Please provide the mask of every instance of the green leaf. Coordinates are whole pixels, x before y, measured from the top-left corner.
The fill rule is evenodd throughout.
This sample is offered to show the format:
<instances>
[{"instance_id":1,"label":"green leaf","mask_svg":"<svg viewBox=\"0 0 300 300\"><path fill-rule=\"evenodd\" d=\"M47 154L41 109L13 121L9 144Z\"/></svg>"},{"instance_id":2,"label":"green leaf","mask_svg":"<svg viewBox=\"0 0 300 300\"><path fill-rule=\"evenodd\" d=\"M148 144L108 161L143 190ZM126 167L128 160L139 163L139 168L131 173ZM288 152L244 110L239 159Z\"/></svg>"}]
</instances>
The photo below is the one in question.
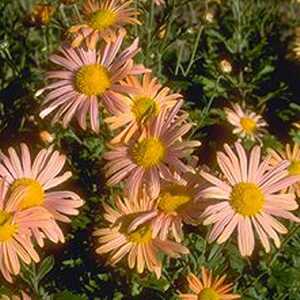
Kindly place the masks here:
<instances>
[{"instance_id":1,"label":"green leaf","mask_svg":"<svg viewBox=\"0 0 300 300\"><path fill-rule=\"evenodd\" d=\"M83 296L76 295L68 291L64 291L64 292L57 294L54 296L54 300L86 300L89 298L85 297L81 297Z\"/></svg>"},{"instance_id":2,"label":"green leaf","mask_svg":"<svg viewBox=\"0 0 300 300\"><path fill-rule=\"evenodd\" d=\"M41 280L53 269L55 262L53 256L48 256L42 261L39 267L37 275L37 279L40 281Z\"/></svg>"}]
</instances>

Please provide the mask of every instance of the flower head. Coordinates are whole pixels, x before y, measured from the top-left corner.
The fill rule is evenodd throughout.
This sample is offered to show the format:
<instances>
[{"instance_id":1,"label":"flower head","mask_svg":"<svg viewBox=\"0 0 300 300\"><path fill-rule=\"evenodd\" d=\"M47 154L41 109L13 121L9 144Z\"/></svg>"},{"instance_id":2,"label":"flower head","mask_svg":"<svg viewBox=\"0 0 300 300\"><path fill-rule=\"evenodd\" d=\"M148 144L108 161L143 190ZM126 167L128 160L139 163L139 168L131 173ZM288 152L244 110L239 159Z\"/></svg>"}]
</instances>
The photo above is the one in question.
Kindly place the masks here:
<instances>
[{"instance_id":1,"label":"flower head","mask_svg":"<svg viewBox=\"0 0 300 300\"><path fill-rule=\"evenodd\" d=\"M124 31L120 31L117 40L106 45L102 53L97 53L96 50L86 50L82 48L75 49L66 47L59 48L62 55L52 55L50 60L56 64L61 66L62 70L52 71L48 72L48 79L54 81L38 92L40 93L46 90L50 90L45 99L44 104L44 108L40 114L42 119L54 111L57 111L53 118L52 122L62 121L63 126L67 126L74 115L76 117L81 128L86 129L87 117L89 113L92 131L99 132L99 104L104 105L107 110L112 113L120 110L123 106L123 100L119 93L132 92L135 88L125 87L119 83L127 76L147 72L142 66L134 65L132 58L139 51L138 46L138 40L135 40L129 48L117 55L120 49L125 33Z\"/></svg>"},{"instance_id":2,"label":"flower head","mask_svg":"<svg viewBox=\"0 0 300 300\"><path fill-rule=\"evenodd\" d=\"M78 208L82 206L83 202L77 194L69 191L48 191L64 182L71 177L72 173L68 172L60 174L66 161L66 157L57 151L53 151L52 147L41 150L32 163L30 152L28 148L25 144L21 144L21 155L19 156L13 148L8 148L8 157L0 152L0 178L4 179L7 187L10 193L22 193L19 198L18 209L21 211L31 208L38 207L44 207L56 220L64 222L70 222L68 215L78 215ZM54 221L50 228L49 223L47 223L38 230L33 230L33 234L41 247L43 244L43 239L46 235L52 242L64 241L64 237L60 229Z\"/></svg>"},{"instance_id":3,"label":"flower head","mask_svg":"<svg viewBox=\"0 0 300 300\"><path fill-rule=\"evenodd\" d=\"M31 261L38 262L39 258L31 240L31 232L46 227L51 231L54 227L53 216L44 208L39 206L28 208L24 210L20 210L20 204L24 195L25 189L19 189L12 192L8 191L3 178L0 182L0 270L2 274L7 281L12 282L12 275L18 275L20 271L20 261L22 261L26 264L30 264Z\"/></svg>"},{"instance_id":4,"label":"flower head","mask_svg":"<svg viewBox=\"0 0 300 300\"><path fill-rule=\"evenodd\" d=\"M145 216L152 214L151 224L153 232L153 237L158 237L163 240L166 240L170 234L174 237L177 242L181 242L183 238L183 234L182 227L183 223L195 225L199 224L200 215L204 212L204 202L197 198L197 192L203 185L203 180L199 180L199 176L191 173L186 173L182 176L176 175L172 181L163 181L159 195L154 201L155 205L153 207ZM139 199L146 198L142 201L151 202L146 192L139 194ZM138 217L130 228L135 228L136 224L140 225L141 223ZM148 223L150 218L145 218Z\"/></svg>"},{"instance_id":5,"label":"flower head","mask_svg":"<svg viewBox=\"0 0 300 300\"><path fill-rule=\"evenodd\" d=\"M162 4L162 6L166 4L165 1L166 0L153 0L154 2L157 6L161 6Z\"/></svg>"},{"instance_id":6,"label":"flower head","mask_svg":"<svg viewBox=\"0 0 300 300\"><path fill-rule=\"evenodd\" d=\"M53 15L55 11L55 7L51 5L47 4L37 4L35 5L34 5L30 14L27 18L26 21L30 25L35 26L39 26L46 25L50 22Z\"/></svg>"},{"instance_id":7,"label":"flower head","mask_svg":"<svg viewBox=\"0 0 300 300\"><path fill-rule=\"evenodd\" d=\"M123 128L123 130L110 142L117 143L123 140L126 144L132 136L139 130L140 132L144 127L144 126L164 111L174 106L181 97L181 94L171 94L169 88L165 87L164 88L158 83L156 78L151 78L151 75L148 73L144 75L142 82L140 82L137 78L132 76L127 78L122 84L125 87L135 87L135 91L127 96L123 97L124 104L122 110L121 109L111 117L104 120L110 125L111 129Z\"/></svg>"},{"instance_id":8,"label":"flower head","mask_svg":"<svg viewBox=\"0 0 300 300\"><path fill-rule=\"evenodd\" d=\"M283 161L270 169L268 157L261 162L261 148L258 146L253 147L249 157L240 143L236 143L235 146L237 154L227 145L225 145L225 153L221 152L217 155L218 164L225 178L221 180L207 172L201 171L201 175L214 186L202 190L199 194L205 198L220 200L220 203L214 204L207 207L203 214L204 219L204 225L214 224L209 236L209 241L217 240L218 243L223 243L229 238L234 230L237 229L238 235L238 244L240 252L242 256L248 256L252 254L255 242L254 235L254 230L256 231L261 242L266 251L270 252L270 244L269 239L272 239L277 247L281 246L278 234L283 234L287 233L287 228L280 223L275 217L279 217L299 223L300 219L289 212L298 208L298 206L293 193L278 194L279 191L293 184L299 180L299 176L289 176L288 165L289 167L289 161Z\"/></svg>"},{"instance_id":9,"label":"flower head","mask_svg":"<svg viewBox=\"0 0 300 300\"><path fill-rule=\"evenodd\" d=\"M107 42L111 42L117 39L116 31L121 28L122 28L127 24L140 24L136 17L139 13L131 6L133 0L120 1L122 0L87 0L83 7L83 13L84 23L72 26L68 31L76 34L76 38L72 42L72 47L77 47L84 41L86 41L87 46L93 50L96 46L97 42L101 39L103 39Z\"/></svg>"},{"instance_id":10,"label":"flower head","mask_svg":"<svg viewBox=\"0 0 300 300\"><path fill-rule=\"evenodd\" d=\"M183 141L182 137L191 129L192 125L186 122L187 114L177 116L183 101L179 101L170 111L160 114L145 130L139 137L131 140L129 144L115 147L110 151L105 154L105 159L109 160L106 166L106 173L109 178L108 184L113 185L119 183L121 180L126 178L126 183L127 191L129 191L134 199L136 197L141 185L145 183L152 197L157 197L160 191L160 183L161 177L167 179L172 177L174 172L181 173L193 171L193 167L184 164L182 160L188 156L195 147L201 144L197 141Z\"/></svg>"},{"instance_id":11,"label":"flower head","mask_svg":"<svg viewBox=\"0 0 300 300\"><path fill-rule=\"evenodd\" d=\"M264 127L268 126L264 120L263 120L261 116L249 111L244 111L239 104L234 104L232 109L226 108L225 110L227 117L228 122L234 126L235 128L232 133L239 135L242 139L246 137L252 140L259 139L265 131Z\"/></svg>"},{"instance_id":12,"label":"flower head","mask_svg":"<svg viewBox=\"0 0 300 300\"><path fill-rule=\"evenodd\" d=\"M227 300L240 299L240 295L231 293L233 283L225 284L226 275L219 277L213 278L212 272L202 267L201 272L202 270L202 278L200 279L196 277L192 272L187 277L188 284L190 289L192 290L193 294L180 294L179 297L182 300Z\"/></svg>"},{"instance_id":13,"label":"flower head","mask_svg":"<svg viewBox=\"0 0 300 300\"><path fill-rule=\"evenodd\" d=\"M189 253L188 249L181 245L168 240L163 241L153 237L151 224L144 222L152 218L155 212L150 215L147 212L153 208L154 201L144 201L150 199L142 198L138 201L129 201L126 197L123 201L119 198L116 199L116 209L104 204L106 213L104 217L111 224L110 227L96 230L94 234L99 237L100 247L95 251L100 254L110 253L109 261L114 265L126 256L128 256L128 266L132 269L136 266L138 273L142 273L146 267L150 272L154 272L159 279L161 273L162 265L159 257L159 253L164 253L171 257L179 257L180 255ZM140 221L141 225L132 227L133 222L137 217Z\"/></svg>"},{"instance_id":14,"label":"flower head","mask_svg":"<svg viewBox=\"0 0 300 300\"><path fill-rule=\"evenodd\" d=\"M293 176L296 175L300 176L300 145L296 143L295 143L293 147L293 148L288 143L286 146L285 151L286 152L282 151L277 152L269 148L269 152L271 155L270 165L275 166L282 162L282 161L287 160L291 163L290 164L288 168L289 175ZM290 192L294 192L298 198L299 196L300 198L300 179L299 177L299 181L292 185L288 187L288 191Z\"/></svg>"}]
</instances>

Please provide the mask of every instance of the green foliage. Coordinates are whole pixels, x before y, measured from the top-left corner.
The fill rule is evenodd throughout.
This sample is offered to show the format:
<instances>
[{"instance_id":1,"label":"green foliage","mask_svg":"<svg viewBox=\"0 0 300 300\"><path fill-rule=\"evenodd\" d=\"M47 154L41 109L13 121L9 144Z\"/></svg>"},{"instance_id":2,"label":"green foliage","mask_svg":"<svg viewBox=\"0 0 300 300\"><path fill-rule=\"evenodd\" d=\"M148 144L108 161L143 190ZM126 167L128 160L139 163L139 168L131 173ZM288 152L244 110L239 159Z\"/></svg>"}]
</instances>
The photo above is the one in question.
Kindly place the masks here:
<instances>
[{"instance_id":1,"label":"green foliage","mask_svg":"<svg viewBox=\"0 0 300 300\"><path fill-rule=\"evenodd\" d=\"M82 297L77 295L75 295L68 291L66 291L55 295L53 298L55 300L67 300L65 299L72 300L84 300L88 299L86 297Z\"/></svg>"},{"instance_id":2,"label":"green foliage","mask_svg":"<svg viewBox=\"0 0 300 300\"><path fill-rule=\"evenodd\" d=\"M57 48L66 29L74 23L79 13L79 4L66 6L57 1L47 1L57 8L53 18L48 26L30 27L24 22L33 1L21 1L1 0L0 5L0 130L1 150L24 141L38 148L45 146L39 137L39 132L44 129L55 135L53 146L67 155L69 167L74 175L69 185L85 199L85 205L71 223L63 228L66 235L66 244L57 246L47 245L41 251L41 257L46 257L39 264L23 265L22 273L15 286L3 283L0 288L0 293L11 294L27 288L37 299L62 300L176 299L179 292L187 289L185 277L190 271L200 275L200 266L206 266L218 274L227 273L234 284L234 291L241 294L243 300L300 300L300 233L298 227L290 228L290 233L283 238L282 249L272 249L271 253L265 255L258 242L254 257L247 259L240 257L234 237L224 245L208 244L206 240L207 228L186 226L184 244L190 249L190 254L180 259L163 259L164 265L162 277L158 280L153 274L136 274L121 263L117 268L107 265L104 258L95 255L96 241L92 234L94 229L104 224L102 203L111 203L112 197L120 191L120 187L112 189L105 185L102 158L112 134L106 127L101 114L101 135L81 131L74 123L67 129L57 126L52 126L38 117L41 97L36 97L36 91L44 85L44 70L48 68L48 56ZM226 121L224 107L234 103L246 103L257 112L262 114L270 126L262 141L264 148L282 149L285 142L300 142L300 131L290 125L300 119L299 64L287 59L291 33L299 21L299 5L294 1L260 0L232 0L224 1L192 0L168 0L165 7L158 8L149 0L135 0L135 5L141 12L142 26L134 25L129 31L129 41L138 35L141 45L138 61L153 69L153 73L166 85L184 95L191 121L196 125L192 135L203 142L199 156L200 162L214 167L215 151L221 149L223 143L236 141ZM231 67L227 71L221 63L225 61ZM245 145L250 148L253 144L246 140ZM212 13L212 21L206 17ZM292 80L297 76L297 84Z\"/></svg>"}]
</instances>

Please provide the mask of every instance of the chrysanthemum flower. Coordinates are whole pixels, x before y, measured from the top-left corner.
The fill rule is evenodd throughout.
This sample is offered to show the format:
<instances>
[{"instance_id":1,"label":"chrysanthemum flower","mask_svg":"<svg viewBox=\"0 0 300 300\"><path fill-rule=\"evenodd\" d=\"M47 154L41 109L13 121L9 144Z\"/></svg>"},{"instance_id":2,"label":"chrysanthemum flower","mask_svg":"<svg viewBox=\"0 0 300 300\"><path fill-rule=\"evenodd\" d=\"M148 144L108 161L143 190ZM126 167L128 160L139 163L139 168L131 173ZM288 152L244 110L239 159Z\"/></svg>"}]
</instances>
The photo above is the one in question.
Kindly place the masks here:
<instances>
[{"instance_id":1,"label":"chrysanthemum flower","mask_svg":"<svg viewBox=\"0 0 300 300\"><path fill-rule=\"evenodd\" d=\"M72 43L72 47L77 47L84 41L86 41L87 46L93 50L96 46L97 42L101 39L103 39L107 42L111 42L116 40L116 32L119 28L123 28L127 24L140 24L137 18L138 12L131 5L133 1L131 0L122 1L118 0L87 0L83 7L83 13L84 23L72 26L68 31L72 33L76 33L76 37Z\"/></svg>"},{"instance_id":2,"label":"chrysanthemum flower","mask_svg":"<svg viewBox=\"0 0 300 300\"><path fill-rule=\"evenodd\" d=\"M153 216L145 213L153 207L153 201L144 201L146 198L139 199L142 201L130 201L125 198L123 202L119 197L116 201L116 209L104 204L105 212L104 218L112 224L109 228L99 229L95 231L94 235L99 237L99 241L101 245L96 251L99 254L103 254L110 253L109 261L114 265L128 255L128 267L132 269L136 267L138 273L143 273L145 267L151 272L155 272L158 279L161 275L162 264L159 258L159 252L175 258L181 255L189 253L188 249L177 243L167 240L163 241L157 238L153 238L152 233L152 229L150 224L143 224L131 231L129 227L138 216L142 224L147 219L149 219Z\"/></svg>"},{"instance_id":3,"label":"chrysanthemum flower","mask_svg":"<svg viewBox=\"0 0 300 300\"><path fill-rule=\"evenodd\" d=\"M163 181L160 193L157 199L155 199L155 206L141 218L148 216L150 217L145 219L148 223L152 213L151 225L153 237L158 237L163 240L167 239L170 232L177 242L181 242L183 235L182 227L183 223L194 225L197 225L200 221L200 216L204 210L204 203L196 195L198 190L202 188L204 183L199 180L199 176L191 173L186 173L182 176L177 176L171 181ZM138 217L129 228L135 228L135 224L141 225L141 222ZM139 199L142 197L148 198L142 201L150 202L149 196L144 192L143 195L139 195Z\"/></svg>"},{"instance_id":4,"label":"chrysanthemum flower","mask_svg":"<svg viewBox=\"0 0 300 300\"><path fill-rule=\"evenodd\" d=\"M21 291L21 296L13 295L15 296L10 297L6 295L0 295L0 299L3 300L31 300L32 298L25 293L26 292Z\"/></svg>"},{"instance_id":5,"label":"chrysanthemum flower","mask_svg":"<svg viewBox=\"0 0 300 300\"><path fill-rule=\"evenodd\" d=\"M13 148L8 148L8 157L0 151L0 178L4 179L11 194L17 190L24 189L22 199L18 205L18 209L22 211L29 208L42 206L50 212L56 220L64 222L70 222L68 215L78 215L78 208L82 206L83 202L77 194L69 191L48 191L61 184L71 177L72 173L68 172L59 175L64 166L66 160L65 156L60 154L51 147L40 151L32 164L30 152L28 148L25 144L21 144L21 153L20 158ZM55 242L60 241L64 241L63 235L58 226L50 231L46 223L42 230L42 232L38 230L33 230L33 234L37 240L40 246L42 246L45 235L51 240Z\"/></svg>"},{"instance_id":6,"label":"chrysanthemum flower","mask_svg":"<svg viewBox=\"0 0 300 300\"><path fill-rule=\"evenodd\" d=\"M223 243L230 237L233 231L237 228L239 249L242 256L248 256L252 254L255 245L254 230L256 231L263 246L268 253L270 249L269 239L272 239L277 247L281 246L278 233L283 234L287 233L286 227L281 224L275 217L279 217L300 223L300 219L289 212L299 208L293 193L278 194L279 191L290 186L299 180L299 176L289 176L288 165L289 167L289 161L283 161L276 166L271 168L270 167L268 158L261 162L261 148L255 145L248 158L244 149L239 142L235 144L237 156L228 145L225 145L225 153L219 152L217 155L218 164L226 179L222 180L201 170L201 175L209 182L214 185L198 193L205 198L221 200L220 203L208 206L203 215L205 218L204 225L214 224L209 236L209 241L217 240L218 243Z\"/></svg>"},{"instance_id":7,"label":"chrysanthemum flower","mask_svg":"<svg viewBox=\"0 0 300 300\"><path fill-rule=\"evenodd\" d=\"M50 22L53 15L55 11L55 7L53 5L45 4L37 4L33 5L31 13L28 15L25 21L31 26L39 26L46 25Z\"/></svg>"},{"instance_id":8,"label":"chrysanthemum flower","mask_svg":"<svg viewBox=\"0 0 300 300\"><path fill-rule=\"evenodd\" d=\"M153 0L155 4L159 6L164 5L165 5L165 0Z\"/></svg>"},{"instance_id":9,"label":"chrysanthemum flower","mask_svg":"<svg viewBox=\"0 0 300 300\"><path fill-rule=\"evenodd\" d=\"M258 139L262 136L265 131L264 127L268 124L263 120L261 116L253 112L248 111L244 111L239 104L234 104L233 109L225 108L226 113L228 122L235 127L233 133L238 135L242 138L248 138L252 140Z\"/></svg>"},{"instance_id":10,"label":"chrysanthemum flower","mask_svg":"<svg viewBox=\"0 0 300 300\"><path fill-rule=\"evenodd\" d=\"M19 206L24 190L17 190L9 194L7 191L4 180L0 180L0 270L6 280L12 283L12 275L18 275L20 271L20 260L27 264L31 264L31 261L37 262L39 261L39 257L33 246L31 239L31 230L42 228L46 226L51 228L49 230L53 229L53 224L52 215L45 209L41 207L34 207L19 211Z\"/></svg>"},{"instance_id":11,"label":"chrysanthemum flower","mask_svg":"<svg viewBox=\"0 0 300 300\"><path fill-rule=\"evenodd\" d=\"M277 152L272 149L268 150L271 155L271 160L270 162L272 166L275 166L280 163L284 160L289 160L290 164L288 168L289 175L293 176L296 175L300 176L300 145L296 143L295 143L293 147L293 148L288 144L287 143L285 152L281 151ZM295 193L297 197L300 197L300 177L298 182L288 188L288 191L291 192Z\"/></svg>"},{"instance_id":12,"label":"chrysanthemum flower","mask_svg":"<svg viewBox=\"0 0 300 300\"><path fill-rule=\"evenodd\" d=\"M127 77L125 76L144 73L148 70L139 65L134 65L132 58L139 51L138 46L138 40L135 40L130 47L126 49L118 55L125 33L124 31L120 31L117 40L113 43L108 43L101 54L96 52L96 50L85 50L82 48L75 49L66 47L59 48L62 55L51 55L50 60L56 64L62 66L62 70L52 71L48 72L48 76L53 82L38 92L39 94L46 90L50 90L44 101L44 108L39 115L42 119L52 112L57 110L51 123L61 121L63 126L67 126L74 115L75 115L81 128L86 129L86 118L89 113L92 131L99 132L99 104L103 104L108 111L112 113L120 110L123 106L123 101L119 93L131 93L135 88L121 86L120 81Z\"/></svg>"},{"instance_id":13,"label":"chrysanthemum flower","mask_svg":"<svg viewBox=\"0 0 300 300\"><path fill-rule=\"evenodd\" d=\"M214 279L212 272L202 267L202 278L200 279L196 277L192 272L187 277L188 284L193 293L191 294L180 294L179 297L182 300L227 300L240 299L240 296L237 294L231 294L233 284L231 283L225 284L226 274L221 277L218 276Z\"/></svg>"},{"instance_id":14,"label":"chrysanthemum flower","mask_svg":"<svg viewBox=\"0 0 300 300\"><path fill-rule=\"evenodd\" d=\"M177 116L183 101L179 101L173 109L166 112L161 113L150 125L145 128L145 132L136 139L132 139L128 145L117 146L105 154L104 158L111 161L106 164L106 176L110 177L107 184L114 185L126 178L126 187L132 196L132 199L136 197L141 185L145 183L152 197L157 197L160 191L160 183L161 177L167 179L172 178L172 172L182 173L194 170L192 167L185 164L182 160L187 157L200 142L196 141L183 141L182 137L191 129L192 125L186 122L187 114Z\"/></svg>"},{"instance_id":15,"label":"chrysanthemum flower","mask_svg":"<svg viewBox=\"0 0 300 300\"><path fill-rule=\"evenodd\" d=\"M124 128L110 143L117 143L121 141L127 143L134 133L135 133L142 128L161 112L174 106L182 97L180 94L171 94L169 88L165 87L164 88L158 83L156 78L151 78L151 74L145 74L141 83L136 77L129 77L121 84L125 87L135 87L136 91L128 96L129 97L123 96L124 105L123 109L114 114L114 116L106 118L105 122L109 123L112 130L120 128Z\"/></svg>"}]
</instances>

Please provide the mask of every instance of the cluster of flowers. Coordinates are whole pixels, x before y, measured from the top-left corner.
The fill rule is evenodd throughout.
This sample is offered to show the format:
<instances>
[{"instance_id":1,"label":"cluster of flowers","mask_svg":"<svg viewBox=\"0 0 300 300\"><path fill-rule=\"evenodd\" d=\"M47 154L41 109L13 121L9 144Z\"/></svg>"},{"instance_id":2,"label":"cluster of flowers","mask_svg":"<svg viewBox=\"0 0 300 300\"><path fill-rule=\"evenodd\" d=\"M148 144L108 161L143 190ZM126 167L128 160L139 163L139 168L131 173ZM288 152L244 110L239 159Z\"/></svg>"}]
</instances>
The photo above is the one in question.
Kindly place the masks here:
<instances>
[{"instance_id":1,"label":"cluster of flowers","mask_svg":"<svg viewBox=\"0 0 300 300\"><path fill-rule=\"evenodd\" d=\"M265 250L270 252L270 240L280 247L279 234L284 234L288 230L275 218L279 217L296 222L300 220L290 212L298 208L295 191L299 196L300 153L298 145L292 151L288 145L286 154L272 151L266 158L262 158L260 145L254 146L249 156L239 141L234 146L224 145L225 151L217 153L217 161L221 172L217 174L197 165L197 159L191 154L201 142L185 139L192 127L187 114L182 108L183 103L182 96L161 85L144 66L135 64L133 58L139 51L137 38L129 47L120 51L127 32L123 29L126 24L140 24L137 18L138 12L131 6L132 0L86 0L83 9L83 23L70 27L69 32L73 38L71 42L63 44L57 54L51 55L50 60L61 68L46 73L49 84L38 93L46 93L40 117L44 118L55 112L51 122L60 122L65 128L74 117L85 131L89 125L96 134L100 131L99 108L103 108L104 120L115 134L109 144L110 150L104 155L107 162L105 169L109 185L123 184L124 192L115 199L114 207L104 203L105 217L110 226L94 231L100 245L96 252L102 255L108 254L110 263L116 264L127 256L129 268L136 268L140 274L146 268L160 278L162 269L161 253L175 258L190 252L182 243L184 234L182 228L184 223L195 225L201 223L212 226L208 239L222 244L237 230L238 247L242 256L251 256L255 245L254 231L256 232ZM1 189L0 268L5 278L11 280L10 274L18 274L20 269L18 258L27 263L38 260L38 256L32 245L32 239L36 240L39 246L43 246L45 237L54 242L63 241L64 237L56 221L70 221L65 215L75 215L83 202L76 194L69 192L45 192L71 176L70 171L59 176L66 158L50 148L40 151L32 165L28 148L21 144L21 161L13 149L9 149L9 156L1 155L0 174L2 181ZM211 272L202 268L202 282L191 273L188 277L189 286L195 294L180 294L181 299L238 299L239 295L230 294L232 284L224 284L225 276L213 280ZM236 127L234 131L241 137L259 138L259 132L266 124L259 115L244 110L236 103L232 109L226 110L229 122ZM159 5L164 1L154 2Z\"/></svg>"},{"instance_id":2,"label":"cluster of flowers","mask_svg":"<svg viewBox=\"0 0 300 300\"><path fill-rule=\"evenodd\" d=\"M25 144L21 144L20 149L20 157L13 148L8 148L8 155L0 152L0 259L0 270L6 280L9 282L13 281L12 275L18 275L20 271L20 261L26 264L39 261L39 256L35 248L35 244L43 248L46 238L55 243L64 242L64 236L59 226L58 221L65 222L70 222L68 215L77 215L79 207L83 205L83 200L75 193L68 191L51 191L51 189L59 185L72 176L71 172L61 172L65 164L66 157L51 148L42 150L37 154L36 158L32 161L29 149ZM27 299L24 295L22 299Z\"/></svg>"}]
</instances>

